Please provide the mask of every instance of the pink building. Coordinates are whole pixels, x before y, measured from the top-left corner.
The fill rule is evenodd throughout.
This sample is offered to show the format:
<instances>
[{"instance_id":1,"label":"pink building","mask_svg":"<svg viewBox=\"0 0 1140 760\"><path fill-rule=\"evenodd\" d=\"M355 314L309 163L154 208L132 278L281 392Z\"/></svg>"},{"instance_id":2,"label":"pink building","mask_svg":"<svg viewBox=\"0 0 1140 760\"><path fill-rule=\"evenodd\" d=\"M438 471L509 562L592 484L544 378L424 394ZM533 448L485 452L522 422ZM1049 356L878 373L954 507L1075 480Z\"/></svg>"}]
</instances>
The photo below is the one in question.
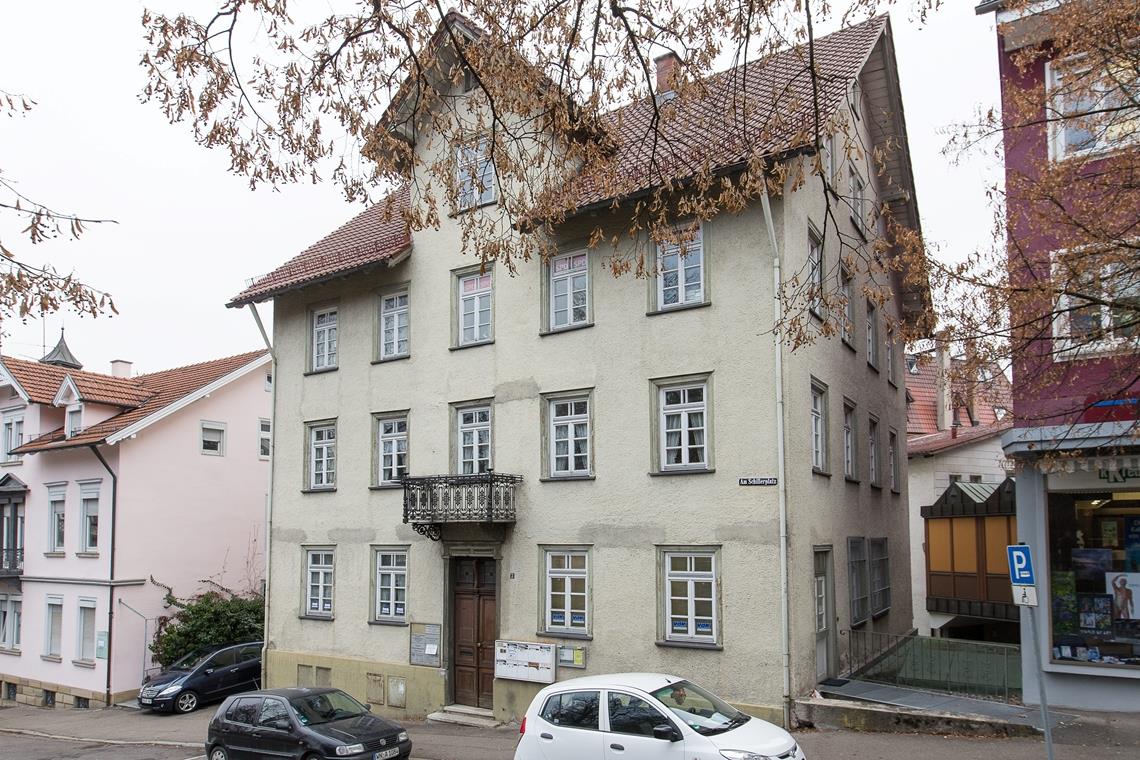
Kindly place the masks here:
<instances>
[{"instance_id":1,"label":"pink building","mask_svg":"<svg viewBox=\"0 0 1140 760\"><path fill-rule=\"evenodd\" d=\"M1016 512L1018 539L1033 548L1040 606L1021 609L1022 669L1025 701L1038 700L1037 663L1033 661L1031 614L1041 630L1040 659L1050 704L1096 710L1140 711L1140 449L1135 438L1140 407L1140 331L1133 310L1112 307L1113 294L1136 293L1135 248L1115 241L1105 233L1119 226L1117 241L1129 239L1140 216L1140 194L1135 191L1135 69L1117 68L1110 55L1098 59L1078 39L1076 49L1053 29L1065 18L1066 0L1032 3L985 0L978 13L995 12L1002 93L1010 270L1017 283L1052 283L1054 296L1034 296L1012 307L1012 322L1024 326L1013 366L1013 428L1002 436L1004 454L1017 462ZM1097 10L1126 11L1127 4L1104 3ZM1070 295L1095 293L1100 303Z\"/></svg>"},{"instance_id":2,"label":"pink building","mask_svg":"<svg viewBox=\"0 0 1140 760\"><path fill-rule=\"evenodd\" d=\"M164 607L165 586L182 598L216 583L235 590L261 590L264 555L264 517L268 480L271 396L270 356L264 350L134 377L129 362L113 361L110 375L83 371L61 337L59 345L39 362L0 356L0 414L3 440L0 461L0 698L36 705L101 706L134 697L151 660L149 650L157 618L173 611Z\"/></svg>"}]
</instances>

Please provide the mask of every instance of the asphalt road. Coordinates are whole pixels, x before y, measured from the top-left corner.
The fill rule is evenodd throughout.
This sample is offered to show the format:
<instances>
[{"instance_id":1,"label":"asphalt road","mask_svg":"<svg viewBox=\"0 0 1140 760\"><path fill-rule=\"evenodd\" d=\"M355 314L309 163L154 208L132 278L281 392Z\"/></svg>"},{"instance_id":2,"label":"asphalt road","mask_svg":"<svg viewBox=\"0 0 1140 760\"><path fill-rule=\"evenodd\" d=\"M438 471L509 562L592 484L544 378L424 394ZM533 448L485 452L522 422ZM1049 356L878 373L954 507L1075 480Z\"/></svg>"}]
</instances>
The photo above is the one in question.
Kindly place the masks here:
<instances>
[{"instance_id":1,"label":"asphalt road","mask_svg":"<svg viewBox=\"0 0 1140 760\"><path fill-rule=\"evenodd\" d=\"M0 760L69 760L74 757L86 760L187 760L196 757L200 760L204 757L201 752L182 748L96 744L87 742L54 740L19 735L5 734L0 737Z\"/></svg>"}]
</instances>

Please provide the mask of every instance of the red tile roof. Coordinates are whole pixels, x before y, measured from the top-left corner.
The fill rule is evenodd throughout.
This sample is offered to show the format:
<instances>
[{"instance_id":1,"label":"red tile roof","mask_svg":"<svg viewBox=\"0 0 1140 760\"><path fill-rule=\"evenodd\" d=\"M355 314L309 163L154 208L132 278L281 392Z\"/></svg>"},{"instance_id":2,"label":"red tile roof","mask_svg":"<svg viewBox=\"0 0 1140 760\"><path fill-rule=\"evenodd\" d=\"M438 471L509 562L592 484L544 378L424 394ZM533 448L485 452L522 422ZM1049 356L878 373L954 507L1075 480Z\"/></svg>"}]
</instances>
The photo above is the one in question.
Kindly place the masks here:
<instances>
[{"instance_id":1,"label":"red tile roof","mask_svg":"<svg viewBox=\"0 0 1140 760\"><path fill-rule=\"evenodd\" d=\"M567 191L570 205L579 209L637 194L663 184L694 175L707 166L713 170L737 166L757 156L775 156L814 144L814 121L811 80L807 45L801 45L714 75L699 84L707 89L702 98L678 98L658 108L661 120L655 129L653 99L645 98L608 114L605 120L616 151L605 164L588 169L571 182ZM814 51L821 123L830 119L845 100L846 92L874 48L888 22L885 14L815 40ZM654 143L654 131L662 136Z\"/></svg>"},{"instance_id":2,"label":"red tile roof","mask_svg":"<svg viewBox=\"0 0 1140 760\"><path fill-rule=\"evenodd\" d=\"M1012 411L1011 386L1004 373L995 368L990 374L990 380L975 385L974 392L976 396L974 407L975 419L971 420L967 402L966 379L954 376L964 365L964 361L954 359L951 368L952 398L951 406L953 417L948 423L958 422L960 438L968 430L997 427L998 432L1007 428ZM907 405L908 452L914 453L914 443L919 436L949 434L947 430L939 431L937 423L939 368L928 354L915 357L908 357L906 388L912 400ZM1004 420L999 420L994 408L1004 408L1007 415Z\"/></svg>"},{"instance_id":3,"label":"red tile roof","mask_svg":"<svg viewBox=\"0 0 1140 760\"><path fill-rule=\"evenodd\" d=\"M65 377L70 376L78 389L82 400L127 408L137 407L146 401L152 394L138 384L137 379L123 378L78 370L5 356L3 362L8 371L24 389L34 403L51 404Z\"/></svg>"},{"instance_id":4,"label":"red tile roof","mask_svg":"<svg viewBox=\"0 0 1140 760\"><path fill-rule=\"evenodd\" d=\"M998 435L1012 428L1012 420L1008 419L1003 422L971 427L967 426L948 429L933 433L910 436L907 440L907 456L937 454L960 446L984 440Z\"/></svg>"},{"instance_id":5,"label":"red tile roof","mask_svg":"<svg viewBox=\"0 0 1140 760\"><path fill-rule=\"evenodd\" d=\"M51 404L63 376L80 374L106 381L109 387L130 383L137 396L146 396L140 403L69 438L62 427L42 435L15 449L16 453L33 453L102 443L110 436L182 399L186 396L266 355L265 349L229 357L124 379L84 372L76 373L62 368L6 357L2 358L4 365L25 390L34 403ZM46 393L52 377L58 375L58 379L50 393Z\"/></svg>"},{"instance_id":6,"label":"red tile roof","mask_svg":"<svg viewBox=\"0 0 1140 760\"><path fill-rule=\"evenodd\" d=\"M408 249L411 244L410 231L403 215L410 207L410 188L406 186L396 190L377 204L367 209L272 272L260 278L230 301L228 306L235 307L266 300L286 291L343 275L392 259Z\"/></svg>"}]
</instances>

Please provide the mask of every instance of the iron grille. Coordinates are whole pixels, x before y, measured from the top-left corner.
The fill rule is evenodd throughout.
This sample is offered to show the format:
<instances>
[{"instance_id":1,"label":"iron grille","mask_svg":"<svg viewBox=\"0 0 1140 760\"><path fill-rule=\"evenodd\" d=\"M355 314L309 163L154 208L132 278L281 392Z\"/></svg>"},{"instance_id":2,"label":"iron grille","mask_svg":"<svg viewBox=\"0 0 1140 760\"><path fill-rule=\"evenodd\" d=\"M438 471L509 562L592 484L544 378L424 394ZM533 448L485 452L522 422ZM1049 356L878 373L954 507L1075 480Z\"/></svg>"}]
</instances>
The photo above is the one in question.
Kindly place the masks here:
<instances>
[{"instance_id":1,"label":"iron grille","mask_svg":"<svg viewBox=\"0 0 1140 760\"><path fill-rule=\"evenodd\" d=\"M24 552L23 548L5 548L0 551L0 575L17 575L22 574L23 570Z\"/></svg>"},{"instance_id":2,"label":"iron grille","mask_svg":"<svg viewBox=\"0 0 1140 760\"><path fill-rule=\"evenodd\" d=\"M522 476L489 472L475 475L439 475L403 478L404 508L403 523L412 523L414 530L438 541L440 527L447 523L513 523L516 518L516 486L522 482Z\"/></svg>"}]
</instances>

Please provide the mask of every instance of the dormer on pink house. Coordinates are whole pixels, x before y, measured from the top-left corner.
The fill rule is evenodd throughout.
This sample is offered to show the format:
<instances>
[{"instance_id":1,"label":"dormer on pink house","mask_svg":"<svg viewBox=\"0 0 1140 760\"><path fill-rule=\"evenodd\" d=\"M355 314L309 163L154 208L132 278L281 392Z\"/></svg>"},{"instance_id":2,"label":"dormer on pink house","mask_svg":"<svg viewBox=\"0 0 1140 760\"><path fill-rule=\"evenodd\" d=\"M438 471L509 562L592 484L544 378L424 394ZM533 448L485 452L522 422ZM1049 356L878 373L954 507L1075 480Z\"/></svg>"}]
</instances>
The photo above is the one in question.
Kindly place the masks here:
<instances>
[{"instance_id":1,"label":"dormer on pink house","mask_svg":"<svg viewBox=\"0 0 1140 760\"><path fill-rule=\"evenodd\" d=\"M204 590L213 583L235 590L261 590L271 437L271 358L264 350L148 374L132 375L130 361L113 360L109 374L84 371L61 335L58 345L39 362L0 356L0 699L30 705L77 708L104 706L133 698L152 663L149 649L159 617L171 613L163 604L166 585L182 598Z\"/></svg>"},{"instance_id":2,"label":"dormer on pink house","mask_svg":"<svg viewBox=\"0 0 1140 760\"><path fill-rule=\"evenodd\" d=\"M1011 322L1034 329L1013 353L1013 428L1002 436L1003 453L1016 468L1017 537L1033 549L1040 607L1021 607L1022 669L1025 701L1038 700L1037 665L1033 660L1031 614L1041 630L1040 661L1050 704L1075 708L1135 712L1140 709L1140 414L1140 338L1135 305L1140 295L1134 233L1140 205L1134 177L1138 149L1135 96L1138 84L1134 53L1112 52L1114 34L1067 36L1059 31L1090 7L1063 0L1033 3L985 0L976 11L995 14L1003 106L1007 229L1010 270L1015 283L1053 281L1058 296L1011 307ZM1136 13L1131 3L1104 3L1092 7L1099 15L1087 19L1093 26L1117 12ZM1125 23L1118 38L1136 44ZM1133 66L1116 65L1126 55ZM1108 233L1119 229L1116 243Z\"/></svg>"}]
</instances>

